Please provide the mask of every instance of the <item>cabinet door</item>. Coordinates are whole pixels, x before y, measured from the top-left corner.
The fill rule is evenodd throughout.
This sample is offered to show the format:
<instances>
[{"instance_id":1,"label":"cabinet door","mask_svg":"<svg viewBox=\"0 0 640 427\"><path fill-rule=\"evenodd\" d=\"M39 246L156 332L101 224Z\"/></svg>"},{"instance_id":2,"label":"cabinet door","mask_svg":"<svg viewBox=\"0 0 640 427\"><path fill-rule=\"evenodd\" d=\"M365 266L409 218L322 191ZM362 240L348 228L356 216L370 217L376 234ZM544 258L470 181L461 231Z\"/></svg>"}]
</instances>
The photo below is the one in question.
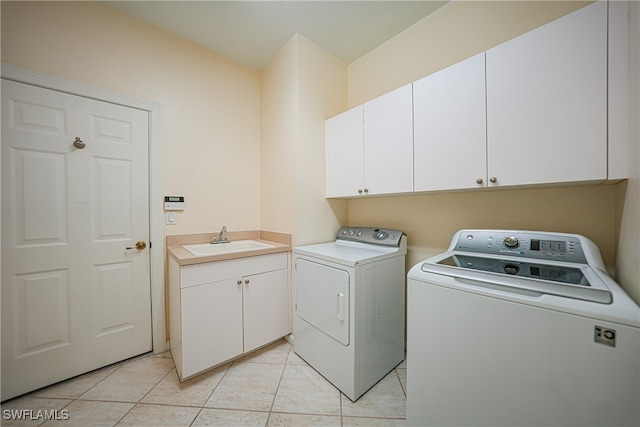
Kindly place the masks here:
<instances>
[{"instance_id":1,"label":"cabinet door","mask_svg":"<svg viewBox=\"0 0 640 427\"><path fill-rule=\"evenodd\" d=\"M288 270L284 269L243 277L244 346L245 353L284 336L290 333L290 310L288 276Z\"/></svg>"},{"instance_id":2,"label":"cabinet door","mask_svg":"<svg viewBox=\"0 0 640 427\"><path fill-rule=\"evenodd\" d=\"M387 194L409 192L413 191L413 126L412 85L409 84L364 104L364 187L363 192L369 194Z\"/></svg>"},{"instance_id":3,"label":"cabinet door","mask_svg":"<svg viewBox=\"0 0 640 427\"><path fill-rule=\"evenodd\" d=\"M473 188L486 186L486 130L485 85L485 59L482 53L424 78L414 83L414 161L415 191L425 191Z\"/></svg>"},{"instance_id":4,"label":"cabinet door","mask_svg":"<svg viewBox=\"0 0 640 427\"><path fill-rule=\"evenodd\" d=\"M363 187L363 106L358 106L339 115L329 119L325 122L326 162L326 197L345 197L359 195L358 190L362 191Z\"/></svg>"},{"instance_id":5,"label":"cabinet door","mask_svg":"<svg viewBox=\"0 0 640 427\"><path fill-rule=\"evenodd\" d=\"M204 284L182 289L181 293L182 301L182 345L183 365L182 378L188 377L243 353L242 286L238 284L239 278Z\"/></svg>"},{"instance_id":6,"label":"cabinet door","mask_svg":"<svg viewBox=\"0 0 640 427\"><path fill-rule=\"evenodd\" d=\"M604 180L607 173L607 2L597 2L490 50L486 52L487 82L488 169L488 176L497 178L495 185L515 185Z\"/></svg>"}]
</instances>

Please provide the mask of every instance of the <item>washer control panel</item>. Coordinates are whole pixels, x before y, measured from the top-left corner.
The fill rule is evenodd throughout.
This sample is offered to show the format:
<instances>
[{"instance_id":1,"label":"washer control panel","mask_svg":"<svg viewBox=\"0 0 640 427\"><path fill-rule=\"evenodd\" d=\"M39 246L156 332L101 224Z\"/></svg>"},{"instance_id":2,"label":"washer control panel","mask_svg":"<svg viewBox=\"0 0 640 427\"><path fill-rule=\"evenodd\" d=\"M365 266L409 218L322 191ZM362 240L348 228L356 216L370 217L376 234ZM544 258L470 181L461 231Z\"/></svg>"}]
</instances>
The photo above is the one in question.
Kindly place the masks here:
<instances>
[{"instance_id":1,"label":"washer control panel","mask_svg":"<svg viewBox=\"0 0 640 427\"><path fill-rule=\"evenodd\" d=\"M543 259L579 263L587 263L586 258L580 238L576 235L525 231L495 230L461 230L452 249L462 251L496 255L505 255L538 259Z\"/></svg>"},{"instance_id":2,"label":"washer control panel","mask_svg":"<svg viewBox=\"0 0 640 427\"><path fill-rule=\"evenodd\" d=\"M336 236L338 240L345 240L387 246L399 247L400 245L401 238L405 233L399 230L368 227L341 227Z\"/></svg>"}]
</instances>

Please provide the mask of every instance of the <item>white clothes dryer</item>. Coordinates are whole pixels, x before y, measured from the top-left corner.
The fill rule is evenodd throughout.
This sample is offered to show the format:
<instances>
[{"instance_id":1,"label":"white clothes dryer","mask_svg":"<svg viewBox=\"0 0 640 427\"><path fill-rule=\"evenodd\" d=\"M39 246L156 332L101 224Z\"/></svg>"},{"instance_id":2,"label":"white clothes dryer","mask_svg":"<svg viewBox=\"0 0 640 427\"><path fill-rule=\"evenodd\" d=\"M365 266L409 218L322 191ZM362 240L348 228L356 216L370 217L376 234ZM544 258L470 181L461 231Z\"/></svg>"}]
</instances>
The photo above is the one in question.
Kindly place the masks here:
<instances>
[{"instance_id":1,"label":"white clothes dryer","mask_svg":"<svg viewBox=\"0 0 640 427\"><path fill-rule=\"evenodd\" d=\"M335 242L295 247L293 251L294 263L295 308L294 329L294 351L349 398L354 401L358 398L404 360L405 286L405 257L407 249L406 236L402 231L367 227L343 227L338 231Z\"/></svg>"}]
</instances>

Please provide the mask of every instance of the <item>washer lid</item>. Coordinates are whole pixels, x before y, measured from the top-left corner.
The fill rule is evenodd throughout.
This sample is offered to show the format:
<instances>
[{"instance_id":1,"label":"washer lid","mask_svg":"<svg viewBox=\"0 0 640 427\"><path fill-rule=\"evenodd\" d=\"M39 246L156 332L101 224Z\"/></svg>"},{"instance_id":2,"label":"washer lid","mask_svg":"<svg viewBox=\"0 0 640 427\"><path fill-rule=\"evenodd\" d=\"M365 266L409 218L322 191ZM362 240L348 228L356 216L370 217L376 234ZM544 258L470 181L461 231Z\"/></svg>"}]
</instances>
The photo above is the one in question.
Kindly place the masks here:
<instances>
[{"instance_id":1,"label":"washer lid","mask_svg":"<svg viewBox=\"0 0 640 427\"><path fill-rule=\"evenodd\" d=\"M437 256L425 261L421 266L422 271L480 283L509 292L529 292L532 296L546 294L610 305L613 299L610 291L591 267L585 264L555 262L551 261L544 263L537 260L530 260L514 257L500 257L478 256L478 254L453 251Z\"/></svg>"},{"instance_id":2,"label":"washer lid","mask_svg":"<svg viewBox=\"0 0 640 427\"><path fill-rule=\"evenodd\" d=\"M333 242L311 245L295 247L293 251L294 254L305 255L322 259L348 266L355 266L397 256L406 255L406 244L403 244L398 247L385 246L341 240Z\"/></svg>"}]
</instances>

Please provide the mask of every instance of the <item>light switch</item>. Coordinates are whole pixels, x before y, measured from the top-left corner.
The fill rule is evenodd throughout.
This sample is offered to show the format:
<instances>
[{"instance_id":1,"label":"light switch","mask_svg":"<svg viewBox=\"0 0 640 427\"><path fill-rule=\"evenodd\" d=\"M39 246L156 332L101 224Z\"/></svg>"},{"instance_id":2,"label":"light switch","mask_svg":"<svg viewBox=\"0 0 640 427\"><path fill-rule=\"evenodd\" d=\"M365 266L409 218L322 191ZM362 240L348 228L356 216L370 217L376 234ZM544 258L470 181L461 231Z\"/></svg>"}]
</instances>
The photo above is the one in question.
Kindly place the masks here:
<instances>
[{"instance_id":1,"label":"light switch","mask_svg":"<svg viewBox=\"0 0 640 427\"><path fill-rule=\"evenodd\" d=\"M168 212L166 213L167 225L175 225L176 223L176 213L174 212Z\"/></svg>"}]
</instances>

